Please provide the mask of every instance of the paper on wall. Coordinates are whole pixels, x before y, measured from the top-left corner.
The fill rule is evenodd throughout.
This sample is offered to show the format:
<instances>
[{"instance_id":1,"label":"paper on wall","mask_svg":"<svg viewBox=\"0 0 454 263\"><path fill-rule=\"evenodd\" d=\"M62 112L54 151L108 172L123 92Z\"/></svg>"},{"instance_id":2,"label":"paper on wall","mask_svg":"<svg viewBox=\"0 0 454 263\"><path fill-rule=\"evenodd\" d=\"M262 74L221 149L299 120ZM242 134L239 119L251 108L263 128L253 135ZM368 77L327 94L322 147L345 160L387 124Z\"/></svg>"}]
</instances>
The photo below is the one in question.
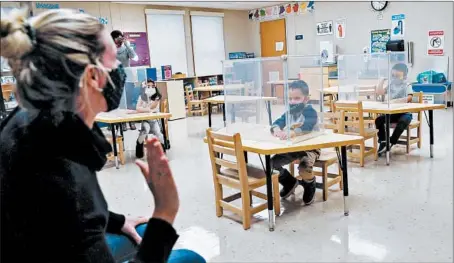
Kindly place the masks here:
<instances>
[{"instance_id":1,"label":"paper on wall","mask_svg":"<svg viewBox=\"0 0 454 263\"><path fill-rule=\"evenodd\" d=\"M284 42L277 42L276 41L275 46L276 51L283 51L284 49Z\"/></svg>"}]
</instances>

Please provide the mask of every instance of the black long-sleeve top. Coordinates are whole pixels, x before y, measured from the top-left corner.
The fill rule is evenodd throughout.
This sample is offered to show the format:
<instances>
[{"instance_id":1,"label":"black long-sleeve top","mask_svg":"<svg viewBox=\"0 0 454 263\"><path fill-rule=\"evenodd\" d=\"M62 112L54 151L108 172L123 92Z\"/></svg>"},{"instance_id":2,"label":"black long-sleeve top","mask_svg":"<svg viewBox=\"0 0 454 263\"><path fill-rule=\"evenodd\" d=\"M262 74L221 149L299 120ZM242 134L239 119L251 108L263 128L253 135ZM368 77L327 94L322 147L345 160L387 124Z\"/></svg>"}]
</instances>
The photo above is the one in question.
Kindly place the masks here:
<instances>
[{"instance_id":1,"label":"black long-sleeve top","mask_svg":"<svg viewBox=\"0 0 454 263\"><path fill-rule=\"evenodd\" d=\"M106 154L112 150L99 128L89 129L78 115L70 112L28 111L17 108L0 125L0 167L1 189L1 262L54 262L115 263L114 259L105 241L106 227L109 232L118 232L124 224L124 216L108 212L107 204L101 191L96 174L106 163ZM136 262L166 262L172 248L178 237L172 226L164 221L152 218L148 223L148 227L138 250Z\"/></svg>"}]
</instances>

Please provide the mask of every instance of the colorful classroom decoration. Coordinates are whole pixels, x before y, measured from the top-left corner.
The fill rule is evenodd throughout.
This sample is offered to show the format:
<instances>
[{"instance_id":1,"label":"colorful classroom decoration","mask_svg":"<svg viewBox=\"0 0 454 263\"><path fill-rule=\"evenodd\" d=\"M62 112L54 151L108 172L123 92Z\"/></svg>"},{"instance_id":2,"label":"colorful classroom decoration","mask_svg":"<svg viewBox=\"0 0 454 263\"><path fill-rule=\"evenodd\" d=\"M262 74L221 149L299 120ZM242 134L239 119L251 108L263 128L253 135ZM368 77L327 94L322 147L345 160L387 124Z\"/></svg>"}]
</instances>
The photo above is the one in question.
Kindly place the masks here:
<instances>
[{"instance_id":1,"label":"colorful classroom decoration","mask_svg":"<svg viewBox=\"0 0 454 263\"><path fill-rule=\"evenodd\" d=\"M386 52L386 44L390 39L391 33L391 29L383 29L379 30L372 30L371 33L371 53L379 53Z\"/></svg>"},{"instance_id":2,"label":"colorful classroom decoration","mask_svg":"<svg viewBox=\"0 0 454 263\"><path fill-rule=\"evenodd\" d=\"M346 19L344 18L340 19L337 19L336 22L334 30L335 30L336 34L336 38L339 39L343 39L345 38L346 30Z\"/></svg>"},{"instance_id":3,"label":"colorful classroom decoration","mask_svg":"<svg viewBox=\"0 0 454 263\"><path fill-rule=\"evenodd\" d=\"M434 55L443 56L444 54L444 31L442 30L433 30L435 31L429 31L428 34L427 55Z\"/></svg>"},{"instance_id":4,"label":"colorful classroom decoration","mask_svg":"<svg viewBox=\"0 0 454 263\"><path fill-rule=\"evenodd\" d=\"M98 19L101 24L106 25L108 24L108 18L104 17L99 17Z\"/></svg>"},{"instance_id":5,"label":"colorful classroom decoration","mask_svg":"<svg viewBox=\"0 0 454 263\"><path fill-rule=\"evenodd\" d=\"M404 14L401 14L397 15L393 15L392 18L391 37L391 39L402 39L404 38L405 28L405 16Z\"/></svg>"},{"instance_id":6,"label":"colorful classroom decoration","mask_svg":"<svg viewBox=\"0 0 454 263\"><path fill-rule=\"evenodd\" d=\"M304 14L308 12L313 12L314 8L314 1L307 1L303 2L291 2L274 6L256 9L249 11L249 20L263 21L270 20L279 19L292 14L298 14L296 15Z\"/></svg>"},{"instance_id":7,"label":"colorful classroom decoration","mask_svg":"<svg viewBox=\"0 0 454 263\"><path fill-rule=\"evenodd\" d=\"M150 58L148 42L147 33L145 32L123 32L124 35L126 39L137 54L139 60L137 61L130 61L130 64L132 67L137 66L149 66L150 64Z\"/></svg>"}]
</instances>

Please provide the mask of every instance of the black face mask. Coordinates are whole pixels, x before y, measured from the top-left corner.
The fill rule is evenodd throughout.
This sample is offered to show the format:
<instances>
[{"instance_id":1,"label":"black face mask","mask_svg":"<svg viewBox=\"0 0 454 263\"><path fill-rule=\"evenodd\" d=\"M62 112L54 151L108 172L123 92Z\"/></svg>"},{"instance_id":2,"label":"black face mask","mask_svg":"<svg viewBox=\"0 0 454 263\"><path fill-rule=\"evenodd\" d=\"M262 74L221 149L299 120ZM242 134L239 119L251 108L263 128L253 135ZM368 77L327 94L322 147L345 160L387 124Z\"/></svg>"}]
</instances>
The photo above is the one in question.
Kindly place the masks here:
<instances>
[{"instance_id":1,"label":"black face mask","mask_svg":"<svg viewBox=\"0 0 454 263\"><path fill-rule=\"evenodd\" d=\"M117 109L119 107L124 88L126 78L126 74L122 65L119 65L118 68L113 70L108 74L113 82L108 81L102 92L107 104L107 112Z\"/></svg>"},{"instance_id":2,"label":"black face mask","mask_svg":"<svg viewBox=\"0 0 454 263\"><path fill-rule=\"evenodd\" d=\"M289 106L291 115L292 114L296 114L302 112L303 108L304 109L306 105L305 103L298 103L296 104L290 104Z\"/></svg>"}]
</instances>

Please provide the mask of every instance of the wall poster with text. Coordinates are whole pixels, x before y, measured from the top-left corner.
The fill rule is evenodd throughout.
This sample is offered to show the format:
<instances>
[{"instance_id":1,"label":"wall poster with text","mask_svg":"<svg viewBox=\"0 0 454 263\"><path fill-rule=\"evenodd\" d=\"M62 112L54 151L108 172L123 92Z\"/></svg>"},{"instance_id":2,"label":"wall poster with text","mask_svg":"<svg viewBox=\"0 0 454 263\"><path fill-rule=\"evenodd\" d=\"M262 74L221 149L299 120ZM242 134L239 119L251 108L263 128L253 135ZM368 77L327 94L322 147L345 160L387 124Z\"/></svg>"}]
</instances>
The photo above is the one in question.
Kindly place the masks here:
<instances>
[{"instance_id":1,"label":"wall poster with text","mask_svg":"<svg viewBox=\"0 0 454 263\"><path fill-rule=\"evenodd\" d=\"M373 53L379 53L386 52L386 44L390 39L391 33L391 29L383 29L379 30L372 30L371 33L371 45L370 52Z\"/></svg>"}]
</instances>

